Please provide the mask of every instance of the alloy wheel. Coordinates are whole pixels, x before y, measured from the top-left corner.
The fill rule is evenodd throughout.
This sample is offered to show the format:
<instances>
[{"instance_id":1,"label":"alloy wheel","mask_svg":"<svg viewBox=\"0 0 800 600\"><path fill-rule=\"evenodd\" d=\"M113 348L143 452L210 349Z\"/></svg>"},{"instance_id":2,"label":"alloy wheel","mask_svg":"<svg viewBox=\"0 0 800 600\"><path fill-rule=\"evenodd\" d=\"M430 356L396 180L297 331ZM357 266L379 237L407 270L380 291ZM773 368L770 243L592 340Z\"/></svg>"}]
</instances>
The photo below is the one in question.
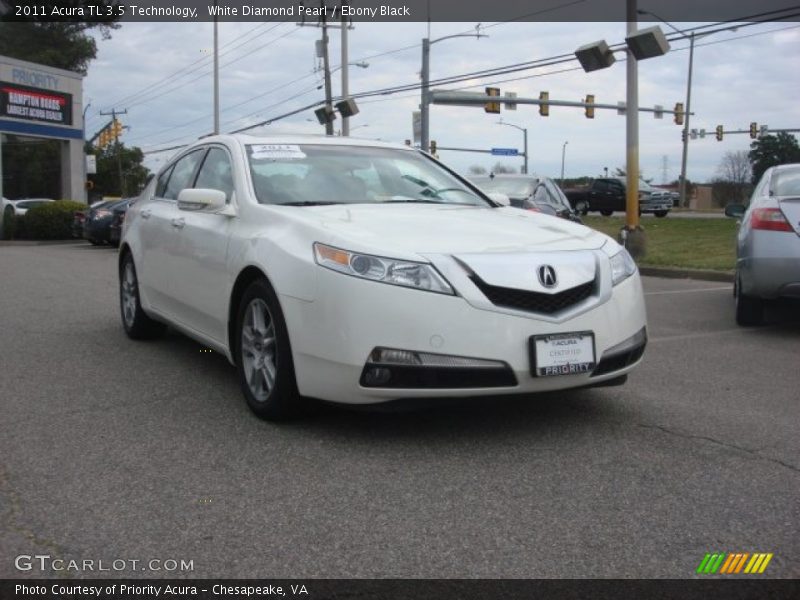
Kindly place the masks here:
<instances>
[{"instance_id":1,"label":"alloy wheel","mask_svg":"<svg viewBox=\"0 0 800 600\"><path fill-rule=\"evenodd\" d=\"M277 350L274 321L265 301L260 298L254 298L247 306L242 324L241 339L241 348L242 364L248 387L254 398L259 402L265 402L275 386L277 375Z\"/></svg>"}]
</instances>

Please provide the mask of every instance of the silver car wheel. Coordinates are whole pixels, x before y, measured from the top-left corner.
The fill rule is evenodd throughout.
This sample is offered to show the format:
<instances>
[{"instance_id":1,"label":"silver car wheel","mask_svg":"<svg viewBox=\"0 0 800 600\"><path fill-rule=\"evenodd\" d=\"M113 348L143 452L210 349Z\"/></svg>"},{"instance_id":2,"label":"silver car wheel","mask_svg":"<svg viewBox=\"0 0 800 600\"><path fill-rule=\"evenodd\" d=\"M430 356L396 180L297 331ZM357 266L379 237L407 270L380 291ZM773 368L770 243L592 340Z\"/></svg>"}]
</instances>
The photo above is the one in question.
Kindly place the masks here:
<instances>
[{"instance_id":1,"label":"silver car wheel","mask_svg":"<svg viewBox=\"0 0 800 600\"><path fill-rule=\"evenodd\" d=\"M121 284L123 316L125 321L125 325L129 328L133 327L135 319L137 307L137 286L136 277L132 261L128 260L125 265Z\"/></svg>"},{"instance_id":2,"label":"silver car wheel","mask_svg":"<svg viewBox=\"0 0 800 600\"><path fill-rule=\"evenodd\" d=\"M275 333L273 318L265 301L259 298L254 298L247 306L242 324L241 339L241 348L242 364L248 387L254 398L259 402L265 402L268 398L275 385L277 373L277 353Z\"/></svg>"}]
</instances>

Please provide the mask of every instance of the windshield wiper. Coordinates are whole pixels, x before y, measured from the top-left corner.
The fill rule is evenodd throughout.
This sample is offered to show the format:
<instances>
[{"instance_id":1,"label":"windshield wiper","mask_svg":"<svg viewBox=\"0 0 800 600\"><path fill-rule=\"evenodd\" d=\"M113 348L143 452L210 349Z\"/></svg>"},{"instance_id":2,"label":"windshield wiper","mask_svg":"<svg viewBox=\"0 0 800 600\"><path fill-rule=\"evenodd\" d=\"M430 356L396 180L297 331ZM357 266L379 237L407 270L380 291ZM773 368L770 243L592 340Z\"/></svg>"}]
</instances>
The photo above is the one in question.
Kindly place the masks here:
<instances>
[{"instance_id":1,"label":"windshield wiper","mask_svg":"<svg viewBox=\"0 0 800 600\"><path fill-rule=\"evenodd\" d=\"M440 200L424 199L395 199L391 200L387 200L382 203L418 203L439 204L443 204L447 203Z\"/></svg>"},{"instance_id":2,"label":"windshield wiper","mask_svg":"<svg viewBox=\"0 0 800 600\"><path fill-rule=\"evenodd\" d=\"M343 204L342 202L324 201L298 201L294 202L281 203L277 205L284 206L315 206L330 205Z\"/></svg>"}]
</instances>

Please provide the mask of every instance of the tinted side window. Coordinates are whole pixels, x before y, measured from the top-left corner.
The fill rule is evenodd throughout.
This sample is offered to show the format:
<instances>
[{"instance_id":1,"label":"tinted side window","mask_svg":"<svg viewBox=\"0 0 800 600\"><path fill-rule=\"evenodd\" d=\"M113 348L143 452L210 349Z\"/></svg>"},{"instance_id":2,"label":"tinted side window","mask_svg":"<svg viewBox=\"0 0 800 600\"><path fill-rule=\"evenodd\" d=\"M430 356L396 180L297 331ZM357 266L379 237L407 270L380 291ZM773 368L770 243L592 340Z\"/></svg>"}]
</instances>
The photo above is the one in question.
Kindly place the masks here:
<instances>
[{"instance_id":1,"label":"tinted side window","mask_svg":"<svg viewBox=\"0 0 800 600\"><path fill-rule=\"evenodd\" d=\"M179 192L183 189L192 187L192 181L198 165L206 150L202 149L193 152L183 157L176 163L168 180L165 191L161 196L170 199L177 199Z\"/></svg>"},{"instance_id":2,"label":"tinted side window","mask_svg":"<svg viewBox=\"0 0 800 600\"><path fill-rule=\"evenodd\" d=\"M595 182L594 187L594 191L601 193L603 193L607 192L609 187L608 182L600 180Z\"/></svg>"},{"instance_id":3,"label":"tinted side window","mask_svg":"<svg viewBox=\"0 0 800 600\"><path fill-rule=\"evenodd\" d=\"M201 167L194 188L205 188L219 190L225 192L226 196L226 201L230 202L231 196L234 188L233 184L232 171L230 160L226 152L220 148L215 147L210 149Z\"/></svg>"},{"instance_id":4,"label":"tinted side window","mask_svg":"<svg viewBox=\"0 0 800 600\"><path fill-rule=\"evenodd\" d=\"M155 192L155 197L163 197L164 193L166 189L169 178L174 168L174 165L165 171L159 176Z\"/></svg>"}]
</instances>

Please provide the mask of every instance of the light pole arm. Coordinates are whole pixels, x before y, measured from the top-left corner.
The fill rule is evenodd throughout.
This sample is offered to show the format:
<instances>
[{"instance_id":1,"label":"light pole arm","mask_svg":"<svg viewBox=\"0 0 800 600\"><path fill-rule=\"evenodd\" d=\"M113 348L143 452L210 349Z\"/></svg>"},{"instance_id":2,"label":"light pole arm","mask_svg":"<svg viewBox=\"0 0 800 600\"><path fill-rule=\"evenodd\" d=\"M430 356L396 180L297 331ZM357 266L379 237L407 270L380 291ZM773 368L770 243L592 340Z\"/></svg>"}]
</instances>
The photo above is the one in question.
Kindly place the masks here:
<instances>
[{"instance_id":1,"label":"light pole arm","mask_svg":"<svg viewBox=\"0 0 800 600\"><path fill-rule=\"evenodd\" d=\"M455 34L441 37L431 41L429 38L423 38L422 45L421 87L420 120L420 147L423 151L427 152L429 148L429 121L430 99L429 92L430 70L430 47L434 44L449 39L463 37L476 37L474 38L488 37L487 35L477 32L473 34Z\"/></svg>"}]
</instances>

